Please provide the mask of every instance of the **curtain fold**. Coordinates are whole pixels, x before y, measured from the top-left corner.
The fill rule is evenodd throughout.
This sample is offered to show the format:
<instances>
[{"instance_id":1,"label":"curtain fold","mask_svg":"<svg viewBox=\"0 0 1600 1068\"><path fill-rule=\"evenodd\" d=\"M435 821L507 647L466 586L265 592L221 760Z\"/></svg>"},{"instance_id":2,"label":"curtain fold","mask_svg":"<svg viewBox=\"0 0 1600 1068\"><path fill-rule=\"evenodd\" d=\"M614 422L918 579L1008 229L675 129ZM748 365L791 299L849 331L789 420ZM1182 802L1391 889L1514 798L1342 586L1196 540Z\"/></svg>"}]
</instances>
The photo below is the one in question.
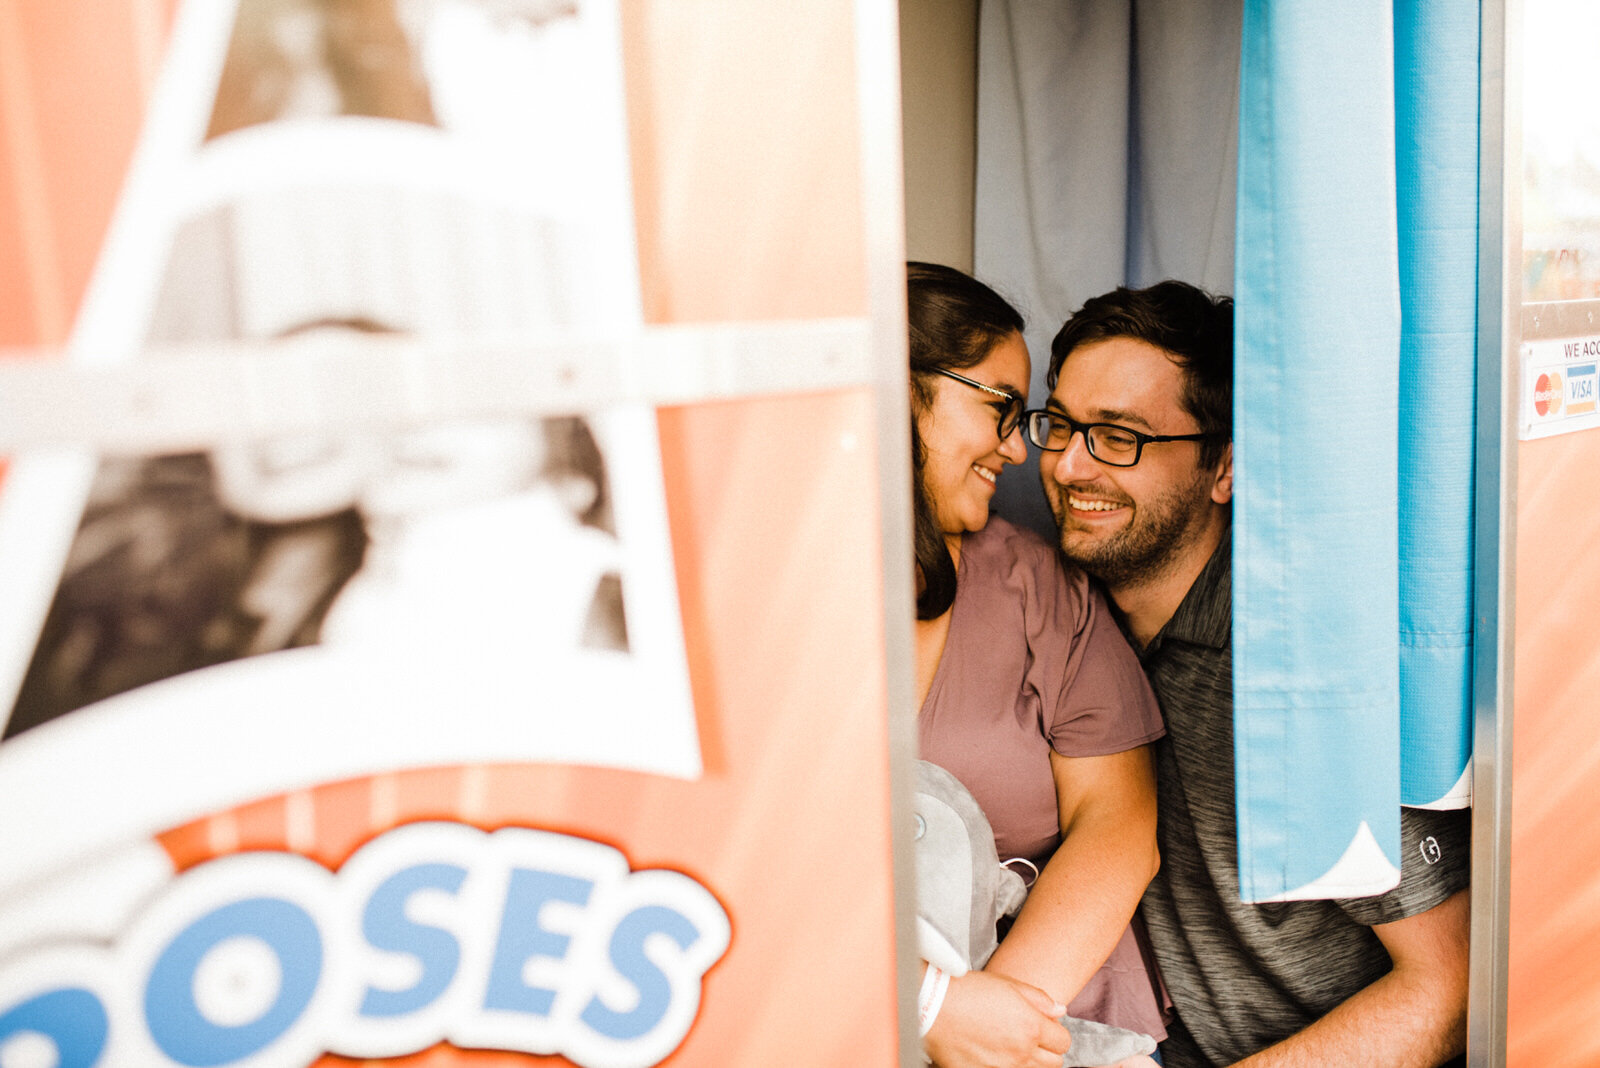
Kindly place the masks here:
<instances>
[{"instance_id":1,"label":"curtain fold","mask_svg":"<svg viewBox=\"0 0 1600 1068\"><path fill-rule=\"evenodd\" d=\"M1352 0L1335 6L1312 0L1246 0L1243 34L1236 287L1234 577L1235 758L1241 895L1248 901L1372 894L1394 885L1399 873L1397 410L1400 321L1394 154L1392 18L1388 0Z\"/></svg>"},{"instance_id":2,"label":"curtain fold","mask_svg":"<svg viewBox=\"0 0 1600 1068\"><path fill-rule=\"evenodd\" d=\"M1242 0L1100 0L1072 3L1025 0L985 0L980 7L974 273L1017 303L1028 323L1026 338L1034 361L1029 403L1043 405L1050 341L1065 319L1088 299L1123 284L1142 286L1176 276L1219 294L1232 290L1239 35ZM994 507L999 514L1049 534L1054 526L1030 466L1001 479Z\"/></svg>"},{"instance_id":3,"label":"curtain fold","mask_svg":"<svg viewBox=\"0 0 1600 1068\"><path fill-rule=\"evenodd\" d=\"M1401 803L1432 808L1465 807L1470 801L1474 450L1475 446L1479 124L1479 5L1477 0L1406 0L1395 4L1396 146L1402 316L1400 402L1400 568Z\"/></svg>"}]
</instances>

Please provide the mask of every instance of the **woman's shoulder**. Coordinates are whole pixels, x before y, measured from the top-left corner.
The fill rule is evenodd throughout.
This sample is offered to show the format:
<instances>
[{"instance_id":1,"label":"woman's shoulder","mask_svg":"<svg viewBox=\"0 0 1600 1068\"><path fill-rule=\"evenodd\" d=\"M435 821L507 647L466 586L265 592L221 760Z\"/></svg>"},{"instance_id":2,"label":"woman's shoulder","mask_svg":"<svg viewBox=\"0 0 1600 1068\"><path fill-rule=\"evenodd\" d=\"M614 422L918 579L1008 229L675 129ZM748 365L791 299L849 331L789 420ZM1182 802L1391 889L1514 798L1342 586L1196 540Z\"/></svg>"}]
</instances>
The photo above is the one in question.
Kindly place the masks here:
<instances>
[{"instance_id":1,"label":"woman's shoulder","mask_svg":"<svg viewBox=\"0 0 1600 1068\"><path fill-rule=\"evenodd\" d=\"M1019 525L1001 516L992 515L982 530L968 536L968 546L976 548L985 556L1027 562L1048 570L1065 571L1077 571L1066 566L1054 544L1034 529Z\"/></svg>"},{"instance_id":2,"label":"woman's shoulder","mask_svg":"<svg viewBox=\"0 0 1600 1068\"><path fill-rule=\"evenodd\" d=\"M999 515L991 515L985 526L980 530L968 536L968 545L982 546L991 555L1008 555L1020 558L1053 558L1057 555L1054 548L1039 532L1027 527L1020 526Z\"/></svg>"},{"instance_id":3,"label":"woman's shoulder","mask_svg":"<svg viewBox=\"0 0 1600 1068\"><path fill-rule=\"evenodd\" d=\"M982 562L986 570L992 567L1005 574L1028 577L1030 585L1049 589L1057 597L1063 594L1075 601L1086 600L1089 594L1088 578L1078 569L1063 561L1056 546L1036 530L1019 525L999 516L992 516L983 529L971 535L963 551L964 560L971 554L974 559Z\"/></svg>"}]
</instances>

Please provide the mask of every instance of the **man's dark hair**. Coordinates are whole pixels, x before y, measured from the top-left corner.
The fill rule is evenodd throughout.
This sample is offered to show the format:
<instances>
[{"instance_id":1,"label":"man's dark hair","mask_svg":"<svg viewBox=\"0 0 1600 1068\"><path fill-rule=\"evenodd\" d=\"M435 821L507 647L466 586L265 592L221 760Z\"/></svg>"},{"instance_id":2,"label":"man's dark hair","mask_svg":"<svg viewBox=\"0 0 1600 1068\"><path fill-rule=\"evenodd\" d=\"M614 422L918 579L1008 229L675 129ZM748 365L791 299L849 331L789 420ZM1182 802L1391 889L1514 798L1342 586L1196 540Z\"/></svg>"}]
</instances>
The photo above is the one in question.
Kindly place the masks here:
<instances>
[{"instance_id":1,"label":"man's dark hair","mask_svg":"<svg viewBox=\"0 0 1600 1068\"><path fill-rule=\"evenodd\" d=\"M917 602L917 619L936 619L954 603L957 572L923 489L922 474L926 451L917 428L917 414L926 410L933 397L931 380L939 370L962 370L982 362L997 343L1023 330L1024 322L1019 313L990 287L952 267L911 261L907 265L907 284L912 425L914 552L922 583Z\"/></svg>"},{"instance_id":2,"label":"man's dark hair","mask_svg":"<svg viewBox=\"0 0 1600 1068\"><path fill-rule=\"evenodd\" d=\"M1067 356L1078 346L1123 337L1144 341L1164 350L1183 372L1185 386L1179 402L1195 419L1203 433L1216 436L1200 443L1200 462L1207 467L1219 461L1232 434L1233 300L1228 297L1214 297L1186 282L1168 280L1140 290L1122 287L1089 300L1063 326L1053 340L1047 383L1053 391Z\"/></svg>"}]
</instances>

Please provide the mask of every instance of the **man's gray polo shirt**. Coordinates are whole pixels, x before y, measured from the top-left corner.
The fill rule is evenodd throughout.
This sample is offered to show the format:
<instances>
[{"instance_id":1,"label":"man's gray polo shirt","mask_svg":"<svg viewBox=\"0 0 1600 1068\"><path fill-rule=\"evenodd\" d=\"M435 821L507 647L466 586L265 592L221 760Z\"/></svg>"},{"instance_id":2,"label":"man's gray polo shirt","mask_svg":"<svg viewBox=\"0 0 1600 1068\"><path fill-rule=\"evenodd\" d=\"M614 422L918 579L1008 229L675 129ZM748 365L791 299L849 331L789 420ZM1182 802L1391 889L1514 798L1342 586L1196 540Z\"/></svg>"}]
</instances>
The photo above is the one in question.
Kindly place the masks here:
<instances>
[{"instance_id":1,"label":"man's gray polo shirt","mask_svg":"<svg viewBox=\"0 0 1600 1068\"><path fill-rule=\"evenodd\" d=\"M1468 884L1470 865L1470 814L1402 809L1402 883L1393 891L1373 898L1246 905L1239 900L1233 765L1230 535L1226 537L1173 616L1141 654L1169 731L1155 746L1161 868L1140 906L1180 1021L1161 1050L1169 1068L1230 1064L1301 1029L1390 970L1389 956L1370 928L1428 910Z\"/></svg>"}]
</instances>

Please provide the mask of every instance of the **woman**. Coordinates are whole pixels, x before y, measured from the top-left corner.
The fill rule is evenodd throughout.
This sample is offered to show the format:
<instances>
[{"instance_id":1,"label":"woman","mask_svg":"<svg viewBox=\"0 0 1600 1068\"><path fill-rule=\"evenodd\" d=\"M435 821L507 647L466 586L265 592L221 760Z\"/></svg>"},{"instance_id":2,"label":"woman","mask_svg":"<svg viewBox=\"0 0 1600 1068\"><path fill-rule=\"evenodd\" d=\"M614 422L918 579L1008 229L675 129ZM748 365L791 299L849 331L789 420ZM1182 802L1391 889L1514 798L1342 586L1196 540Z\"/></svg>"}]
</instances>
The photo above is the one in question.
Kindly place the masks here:
<instances>
[{"instance_id":1,"label":"woman","mask_svg":"<svg viewBox=\"0 0 1600 1068\"><path fill-rule=\"evenodd\" d=\"M920 756L951 771L975 797L993 826L1001 859L1024 858L1040 870L1024 908L984 971L951 979L924 1042L935 1062L947 1068L976 1064L1059 1065L1067 1040L1054 1021L1062 1011L1163 1037L1159 999L1128 921L1156 866L1154 781L1147 746L1163 733L1157 708L1141 669L1100 596L1081 573L1065 571L1051 544L988 513L1000 470L1027 459L1020 422L1031 368L1019 314L987 286L950 268L912 262L908 270L918 602L916 632Z\"/></svg>"}]
</instances>

